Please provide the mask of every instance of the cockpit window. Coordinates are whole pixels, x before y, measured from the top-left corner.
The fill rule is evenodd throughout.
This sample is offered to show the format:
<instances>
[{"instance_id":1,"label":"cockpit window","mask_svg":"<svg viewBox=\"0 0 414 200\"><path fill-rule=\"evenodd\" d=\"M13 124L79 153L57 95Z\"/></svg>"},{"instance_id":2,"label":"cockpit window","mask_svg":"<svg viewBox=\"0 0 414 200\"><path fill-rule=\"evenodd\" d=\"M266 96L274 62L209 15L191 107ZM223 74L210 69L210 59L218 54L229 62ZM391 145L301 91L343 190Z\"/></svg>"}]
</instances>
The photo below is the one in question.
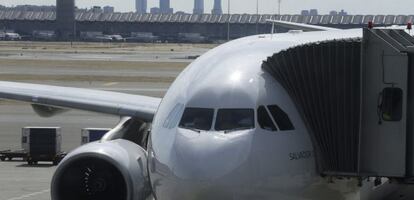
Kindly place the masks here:
<instances>
[{"instance_id":1,"label":"cockpit window","mask_svg":"<svg viewBox=\"0 0 414 200\"><path fill-rule=\"evenodd\" d=\"M214 113L214 109L202 108L193 108L189 107L185 109L179 125L180 128L192 129L201 130L210 130L213 118Z\"/></svg>"},{"instance_id":2,"label":"cockpit window","mask_svg":"<svg viewBox=\"0 0 414 200\"><path fill-rule=\"evenodd\" d=\"M216 123L215 126L215 130L219 131L223 131L227 132L241 130L250 129L254 128L254 110L252 109L219 109L217 113Z\"/></svg>"},{"instance_id":3,"label":"cockpit window","mask_svg":"<svg viewBox=\"0 0 414 200\"><path fill-rule=\"evenodd\" d=\"M260 106L258 109L258 122L261 128L266 130L273 131L277 131L277 129L269 115L265 107L264 106Z\"/></svg>"},{"instance_id":4,"label":"cockpit window","mask_svg":"<svg viewBox=\"0 0 414 200\"><path fill-rule=\"evenodd\" d=\"M163 127L166 128L171 129L177 126L179 119L179 118L182 114L184 106L183 104L177 104L169 114L165 120L163 124Z\"/></svg>"},{"instance_id":5,"label":"cockpit window","mask_svg":"<svg viewBox=\"0 0 414 200\"><path fill-rule=\"evenodd\" d=\"M268 108L273 118L281 131L289 130L293 130L295 129L289 117L279 106L275 105L269 105Z\"/></svg>"}]
</instances>

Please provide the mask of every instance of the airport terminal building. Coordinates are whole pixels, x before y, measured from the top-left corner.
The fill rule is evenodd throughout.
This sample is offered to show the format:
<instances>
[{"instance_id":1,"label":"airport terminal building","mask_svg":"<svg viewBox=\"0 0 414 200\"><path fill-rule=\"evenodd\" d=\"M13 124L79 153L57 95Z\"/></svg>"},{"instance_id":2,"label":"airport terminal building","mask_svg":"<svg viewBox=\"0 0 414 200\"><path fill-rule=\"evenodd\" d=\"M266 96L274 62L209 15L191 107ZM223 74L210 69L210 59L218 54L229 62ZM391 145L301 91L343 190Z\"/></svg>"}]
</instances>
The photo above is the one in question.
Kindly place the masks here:
<instances>
[{"instance_id":1,"label":"airport terminal building","mask_svg":"<svg viewBox=\"0 0 414 200\"><path fill-rule=\"evenodd\" d=\"M275 15L267 14L263 15L241 14L222 14L218 15L210 14L191 14L181 13L169 14L131 13L111 13L97 12L93 10L78 10L74 13L73 20L71 20L67 10L62 9L63 14L57 15L55 11L29 11L9 10L5 9L0 11L0 29L5 30L12 30L23 35L30 36L35 32L48 32L55 31L60 36L66 40L79 38L83 32L98 32L106 34L118 34L124 37L130 37L131 35L138 34L156 37L163 41L180 41L186 38L203 39L207 42L211 42L238 38L259 33L270 33L272 25L265 20L271 19L326 26L338 28L352 28L363 27L371 21L376 25L381 26L386 26L395 24L399 25L403 25L413 21L414 15L304 15ZM287 30L280 27L276 27L276 32L284 32Z\"/></svg>"}]
</instances>

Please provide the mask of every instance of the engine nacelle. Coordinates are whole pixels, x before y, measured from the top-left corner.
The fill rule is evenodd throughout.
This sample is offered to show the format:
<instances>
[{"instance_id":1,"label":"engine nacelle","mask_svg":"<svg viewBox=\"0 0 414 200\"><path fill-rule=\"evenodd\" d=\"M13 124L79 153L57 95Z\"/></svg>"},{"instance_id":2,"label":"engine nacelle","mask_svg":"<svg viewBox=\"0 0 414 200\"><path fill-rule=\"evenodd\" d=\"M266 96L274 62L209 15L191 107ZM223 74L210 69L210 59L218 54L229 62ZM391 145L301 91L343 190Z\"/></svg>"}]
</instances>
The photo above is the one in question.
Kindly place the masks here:
<instances>
[{"instance_id":1,"label":"engine nacelle","mask_svg":"<svg viewBox=\"0 0 414 200\"><path fill-rule=\"evenodd\" d=\"M52 181L51 190L52 200L88 200L92 199L107 200L136 200L145 199L151 194L150 185L147 168L147 155L146 151L135 143L121 139L117 140L91 143L80 147L69 154L65 158L59 165L53 177Z\"/></svg>"},{"instance_id":2,"label":"engine nacelle","mask_svg":"<svg viewBox=\"0 0 414 200\"><path fill-rule=\"evenodd\" d=\"M42 117L48 118L65 112L68 111L67 109L59 108L51 106L48 106L36 104L32 104L32 107L36 114L37 114Z\"/></svg>"}]
</instances>

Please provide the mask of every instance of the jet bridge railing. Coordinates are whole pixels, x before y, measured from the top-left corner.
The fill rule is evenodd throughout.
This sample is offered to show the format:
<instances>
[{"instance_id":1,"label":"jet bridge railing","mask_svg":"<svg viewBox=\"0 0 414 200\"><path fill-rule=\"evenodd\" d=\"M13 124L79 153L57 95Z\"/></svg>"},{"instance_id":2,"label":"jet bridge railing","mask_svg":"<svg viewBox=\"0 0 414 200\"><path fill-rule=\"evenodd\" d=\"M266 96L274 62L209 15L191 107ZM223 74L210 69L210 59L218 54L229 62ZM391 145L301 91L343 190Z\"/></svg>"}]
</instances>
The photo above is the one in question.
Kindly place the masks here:
<instances>
[{"instance_id":1,"label":"jet bridge railing","mask_svg":"<svg viewBox=\"0 0 414 200\"><path fill-rule=\"evenodd\" d=\"M414 43L414 39L403 30L383 29L364 29L362 38L326 41L297 46L275 54L263 63L263 68L271 74L288 92L298 109L308 129L314 146L318 168L321 174L339 176L408 178L414 175L414 85Z\"/></svg>"}]
</instances>

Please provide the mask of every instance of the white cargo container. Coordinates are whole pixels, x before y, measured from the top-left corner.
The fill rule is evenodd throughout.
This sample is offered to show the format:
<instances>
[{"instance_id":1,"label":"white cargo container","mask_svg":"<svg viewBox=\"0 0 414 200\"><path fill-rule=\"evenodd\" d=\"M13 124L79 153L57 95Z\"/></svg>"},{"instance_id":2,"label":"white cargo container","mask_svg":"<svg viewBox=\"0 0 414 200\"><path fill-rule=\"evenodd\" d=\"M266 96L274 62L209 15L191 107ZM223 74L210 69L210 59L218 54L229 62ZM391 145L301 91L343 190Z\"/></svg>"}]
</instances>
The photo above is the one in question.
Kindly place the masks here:
<instances>
[{"instance_id":1,"label":"white cargo container","mask_svg":"<svg viewBox=\"0 0 414 200\"><path fill-rule=\"evenodd\" d=\"M57 156L61 153L61 142L62 138L61 133L61 127L24 127L22 130L22 147L24 151L28 153L27 160L30 165L36 163L39 161L51 161L54 163L58 162Z\"/></svg>"},{"instance_id":2,"label":"white cargo container","mask_svg":"<svg viewBox=\"0 0 414 200\"><path fill-rule=\"evenodd\" d=\"M110 128L83 128L81 132L81 145L91 142L97 141L101 139L105 134L111 130Z\"/></svg>"}]
</instances>

